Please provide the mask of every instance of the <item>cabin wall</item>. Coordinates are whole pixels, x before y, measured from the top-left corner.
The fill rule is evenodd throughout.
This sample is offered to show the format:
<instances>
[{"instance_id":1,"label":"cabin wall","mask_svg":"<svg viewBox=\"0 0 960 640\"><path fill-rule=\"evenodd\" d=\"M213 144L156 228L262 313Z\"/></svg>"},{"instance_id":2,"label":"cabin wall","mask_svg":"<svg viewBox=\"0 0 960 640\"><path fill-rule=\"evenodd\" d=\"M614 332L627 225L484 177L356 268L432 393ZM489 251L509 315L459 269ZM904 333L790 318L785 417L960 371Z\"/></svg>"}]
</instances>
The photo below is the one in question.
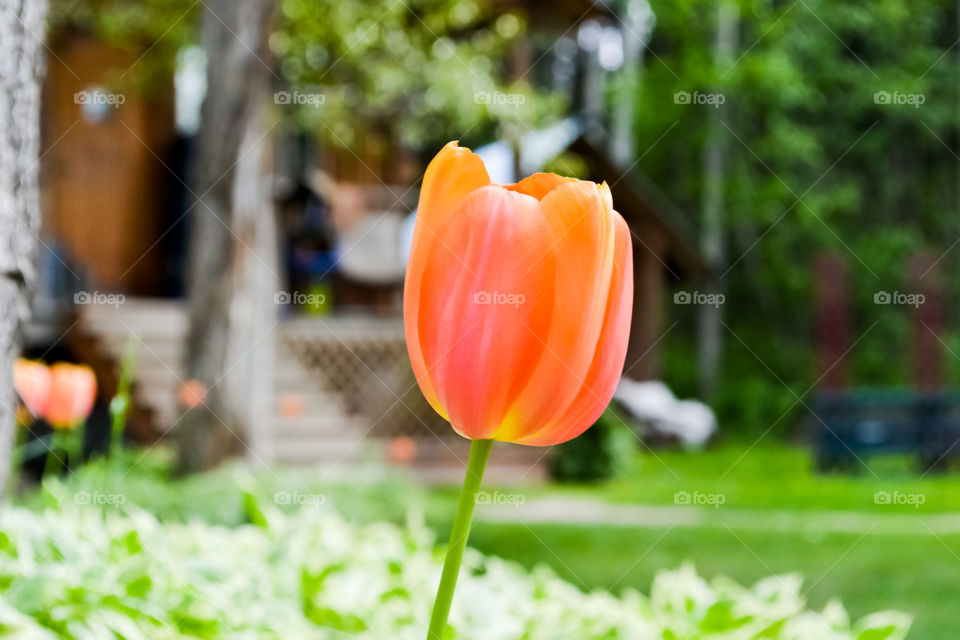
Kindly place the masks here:
<instances>
[{"instance_id":1,"label":"cabin wall","mask_svg":"<svg viewBox=\"0 0 960 640\"><path fill-rule=\"evenodd\" d=\"M635 380L648 380L659 379L661 372L661 347L664 329L665 307L667 296L665 260L667 241L655 228L644 228L634 231L633 255L634 285L633 314L624 375Z\"/></svg>"},{"instance_id":2,"label":"cabin wall","mask_svg":"<svg viewBox=\"0 0 960 640\"><path fill-rule=\"evenodd\" d=\"M136 64L139 52L121 52L86 37L68 36L52 41L44 90L42 185L44 237L61 246L89 289L148 295L160 292L163 282L164 254L155 244L164 231L165 213L170 204L167 192L172 176L164 166L175 136L172 78L148 99L122 88L124 72ZM99 87L122 98L123 104L109 105L100 118L91 117L77 94Z\"/></svg>"}]
</instances>

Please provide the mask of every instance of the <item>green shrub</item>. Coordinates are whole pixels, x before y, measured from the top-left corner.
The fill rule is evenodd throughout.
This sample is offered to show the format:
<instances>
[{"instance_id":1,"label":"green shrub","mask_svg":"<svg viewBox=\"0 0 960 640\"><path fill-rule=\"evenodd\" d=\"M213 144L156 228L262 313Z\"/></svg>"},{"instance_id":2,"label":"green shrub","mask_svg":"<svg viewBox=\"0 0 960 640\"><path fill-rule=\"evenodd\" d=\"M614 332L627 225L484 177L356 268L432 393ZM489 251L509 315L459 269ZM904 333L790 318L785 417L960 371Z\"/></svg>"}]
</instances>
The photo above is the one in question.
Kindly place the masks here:
<instances>
[{"instance_id":1,"label":"green shrub","mask_svg":"<svg viewBox=\"0 0 960 640\"><path fill-rule=\"evenodd\" d=\"M550 455L549 468L551 476L557 480L567 482L592 482L611 478L627 471L632 462L636 449L637 441L628 424L612 407L608 407L593 426L577 438L554 448Z\"/></svg>"},{"instance_id":2,"label":"green shrub","mask_svg":"<svg viewBox=\"0 0 960 640\"><path fill-rule=\"evenodd\" d=\"M428 530L416 523L403 528L384 523L352 525L325 504L315 504L287 514L247 493L248 519L258 525L215 526L196 521L161 523L155 516L125 503L109 506L90 495L89 505L80 505L62 484L51 483L51 508L38 513L18 506L4 510L0 549L0 637L37 640L122 638L133 640L188 638L343 638L421 640L441 570L441 554ZM532 640L675 638L805 640L903 639L910 623L907 615L891 612L874 614L852 624L837 602L818 613L805 608L797 576L772 577L746 589L726 579L702 580L690 566L657 575L650 597L628 590L619 598L605 592L584 593L543 567L529 573L512 563L470 551L451 615L449 639Z\"/></svg>"}]
</instances>

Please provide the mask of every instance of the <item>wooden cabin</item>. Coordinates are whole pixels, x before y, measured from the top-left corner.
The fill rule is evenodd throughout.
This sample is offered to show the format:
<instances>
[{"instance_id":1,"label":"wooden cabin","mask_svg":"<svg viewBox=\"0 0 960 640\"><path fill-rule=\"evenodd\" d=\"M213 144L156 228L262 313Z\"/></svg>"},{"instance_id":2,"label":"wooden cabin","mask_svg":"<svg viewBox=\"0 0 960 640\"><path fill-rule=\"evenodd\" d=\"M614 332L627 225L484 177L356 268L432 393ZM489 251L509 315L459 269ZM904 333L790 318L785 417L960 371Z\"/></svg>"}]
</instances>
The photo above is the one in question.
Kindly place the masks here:
<instances>
[{"instance_id":1,"label":"wooden cabin","mask_svg":"<svg viewBox=\"0 0 960 640\"><path fill-rule=\"evenodd\" d=\"M282 293L314 293L326 300L323 305L287 305L271 338L275 365L265 385L264 415L255 417L257 433L248 434L249 459L257 463L340 464L345 461L411 457L404 448L391 446L400 438L414 442L422 473L459 475L466 445L429 407L415 387L405 348L401 318L402 264L379 255L379 269L346 268L350 232L361 238L371 234L400 245L401 222L415 209L417 181L424 168L413 154L400 151L364 158L323 148L308 162L289 171L288 188L277 203L285 279ZM96 367L105 399L114 391L117 363L131 331L143 341L136 372L134 436L144 442L165 437L177 422L186 326L177 273L182 273L186 175L182 141L174 126L172 77L148 98L110 87L137 61L138 52L121 52L81 35L67 34L52 42L43 121L45 154L42 169L44 243L59 251L58 261L79 279L81 290L125 294L123 304L82 304L74 308L80 323L68 336L75 353ZM706 271L682 215L639 171L620 160L609 142L624 136L605 136L596 111L596 83L589 76L581 82L586 99L573 101L588 127L567 149L581 158L590 179L609 181L616 205L634 232L635 303L626 374L636 379L657 378L669 279L700 278ZM491 464L513 479L539 475L541 450L503 446ZM607 5L563 1L547 14L568 27L592 18L618 24ZM532 49L521 45L512 55L517 65L529 64ZM537 13L536 3L513 3ZM535 22L548 33L554 22Z\"/></svg>"}]
</instances>

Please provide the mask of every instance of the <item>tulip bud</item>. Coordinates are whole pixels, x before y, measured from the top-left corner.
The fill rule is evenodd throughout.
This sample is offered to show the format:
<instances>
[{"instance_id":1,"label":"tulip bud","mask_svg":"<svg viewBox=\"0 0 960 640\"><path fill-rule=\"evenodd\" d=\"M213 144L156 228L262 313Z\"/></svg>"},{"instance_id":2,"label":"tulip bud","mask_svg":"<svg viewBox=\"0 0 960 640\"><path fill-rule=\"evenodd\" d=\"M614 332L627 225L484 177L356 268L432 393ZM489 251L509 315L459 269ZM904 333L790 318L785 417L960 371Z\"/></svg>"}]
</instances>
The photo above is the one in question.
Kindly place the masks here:
<instances>
[{"instance_id":1,"label":"tulip bud","mask_svg":"<svg viewBox=\"0 0 960 640\"><path fill-rule=\"evenodd\" d=\"M608 185L540 173L512 185L492 185L480 157L450 142L431 162L424 177L404 291L404 316L407 345L417 382L429 402L461 435L473 439L492 439L531 445L554 445L578 436L598 418L611 399L624 366L632 309L632 243L629 228L613 207Z\"/></svg>"},{"instance_id":2,"label":"tulip bud","mask_svg":"<svg viewBox=\"0 0 960 640\"><path fill-rule=\"evenodd\" d=\"M87 419L95 401L97 386L94 373L88 366L65 363L56 363L50 367L51 381L50 400L46 410L45 417L52 427L61 429L72 428Z\"/></svg>"}]
</instances>

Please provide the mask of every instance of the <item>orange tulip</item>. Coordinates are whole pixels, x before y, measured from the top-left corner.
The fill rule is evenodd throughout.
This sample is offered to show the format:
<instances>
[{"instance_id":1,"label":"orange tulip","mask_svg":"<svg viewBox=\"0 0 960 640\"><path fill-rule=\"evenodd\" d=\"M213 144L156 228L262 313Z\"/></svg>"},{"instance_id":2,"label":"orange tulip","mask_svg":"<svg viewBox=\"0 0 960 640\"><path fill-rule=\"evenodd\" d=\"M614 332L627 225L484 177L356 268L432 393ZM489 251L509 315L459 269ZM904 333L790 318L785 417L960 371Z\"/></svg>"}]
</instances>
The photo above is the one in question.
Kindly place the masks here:
<instances>
[{"instance_id":1,"label":"orange tulip","mask_svg":"<svg viewBox=\"0 0 960 640\"><path fill-rule=\"evenodd\" d=\"M203 383L197 380L192 379L183 383L179 388L178 397L181 406L192 409L197 407L205 402L207 395L207 388Z\"/></svg>"},{"instance_id":2,"label":"orange tulip","mask_svg":"<svg viewBox=\"0 0 960 640\"><path fill-rule=\"evenodd\" d=\"M13 369L14 387L29 411L35 417L40 417L46 412L51 390L51 374L49 368L41 362L28 360L20 358L15 361Z\"/></svg>"},{"instance_id":3,"label":"orange tulip","mask_svg":"<svg viewBox=\"0 0 960 640\"><path fill-rule=\"evenodd\" d=\"M408 464L416 458L418 449L416 441L408 436L399 436L390 440L388 444L388 458L391 462L402 465Z\"/></svg>"},{"instance_id":4,"label":"orange tulip","mask_svg":"<svg viewBox=\"0 0 960 640\"><path fill-rule=\"evenodd\" d=\"M55 428L72 428L85 420L92 409L96 396L96 379L92 370L87 366L64 363L56 363L50 367L51 379L50 399L45 415L47 422Z\"/></svg>"},{"instance_id":5,"label":"orange tulip","mask_svg":"<svg viewBox=\"0 0 960 640\"><path fill-rule=\"evenodd\" d=\"M404 317L408 351L419 386L434 409L460 434L471 439L491 439L530 445L554 445L575 437L589 427L609 404L623 368L631 318L633 285L631 234L623 218L614 210L609 186L545 173L535 174L514 185L492 185L481 158L452 141L429 164L423 181L413 242L405 280Z\"/></svg>"}]
</instances>

